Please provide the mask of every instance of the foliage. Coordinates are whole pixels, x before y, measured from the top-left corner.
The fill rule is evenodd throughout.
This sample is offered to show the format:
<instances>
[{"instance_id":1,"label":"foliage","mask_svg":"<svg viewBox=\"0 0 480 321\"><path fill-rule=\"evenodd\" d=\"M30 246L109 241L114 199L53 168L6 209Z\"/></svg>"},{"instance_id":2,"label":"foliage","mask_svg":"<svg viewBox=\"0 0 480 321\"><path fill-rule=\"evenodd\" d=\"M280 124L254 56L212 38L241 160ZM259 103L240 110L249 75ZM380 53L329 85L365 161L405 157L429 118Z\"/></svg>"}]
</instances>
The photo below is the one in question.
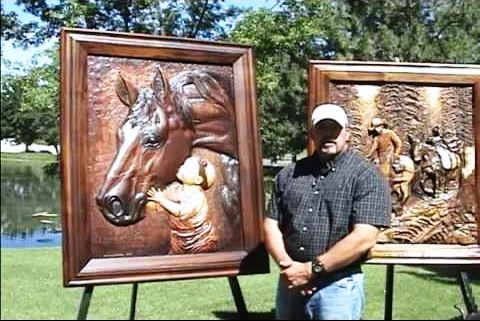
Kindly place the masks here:
<instances>
[{"instance_id":1,"label":"foliage","mask_svg":"<svg viewBox=\"0 0 480 321\"><path fill-rule=\"evenodd\" d=\"M245 12L237 7L225 7L222 0L185 1L129 0L83 0L50 2L43 0L17 0L19 5L39 19L35 22L21 23L15 13L5 12L2 4L2 39L14 39L23 44L38 44L53 36L57 36L61 26L74 27L209 39L222 39L254 46L256 58L256 78L258 99L261 115L261 130L265 156L275 160L289 153L296 155L305 148L306 132L307 65L309 60L319 59L366 60L415 62L468 63L480 63L480 7L475 0L398 0L386 1L312 0L306 1L278 0L271 11L262 8ZM6 111L6 118L2 119L2 138L11 126L11 106ZM27 99L11 92L5 99ZM4 99L2 78L2 112Z\"/></svg>"},{"instance_id":2,"label":"foliage","mask_svg":"<svg viewBox=\"0 0 480 321\"><path fill-rule=\"evenodd\" d=\"M56 53L53 49L46 53L52 58L53 63L40 65L34 60L31 66L16 66L17 72L15 73L2 75L1 84L1 105L3 116L1 120L1 138L12 138L18 143L25 143L27 149L35 140L42 140L48 144L57 147L58 139L58 121L59 117L58 98L58 76L57 72L58 60Z\"/></svg>"},{"instance_id":3,"label":"foliage","mask_svg":"<svg viewBox=\"0 0 480 321\"><path fill-rule=\"evenodd\" d=\"M207 39L220 38L224 37L234 20L242 10L237 7L231 6L227 7L222 4L223 0L206 0L198 1L194 0L176 1L141 0L83 0L50 2L43 0L17 0L17 3L23 6L25 11L39 18L39 21L23 25L21 32L11 27L18 25L18 20L15 14L2 11L2 38L20 40L24 45L39 44L52 37L57 37L61 27L70 27L129 32ZM8 24L3 32L4 21Z\"/></svg>"},{"instance_id":4,"label":"foliage","mask_svg":"<svg viewBox=\"0 0 480 321\"><path fill-rule=\"evenodd\" d=\"M4 3L3 0L0 4L1 10L1 26L0 31L1 39L9 40L10 39L15 39L21 42L27 42L27 37L29 30L35 29L35 24L31 23L22 23L19 18L17 13L13 12L6 12L4 9ZM2 51L2 57L3 55L3 48Z\"/></svg>"},{"instance_id":5,"label":"foliage","mask_svg":"<svg viewBox=\"0 0 480 321\"><path fill-rule=\"evenodd\" d=\"M410 0L374 1L361 0L355 1L337 0L340 21L342 21L343 36L336 43L338 57L344 59L425 62L480 63L480 43L474 39L480 39L480 8L476 0Z\"/></svg>"},{"instance_id":6,"label":"foliage","mask_svg":"<svg viewBox=\"0 0 480 321\"><path fill-rule=\"evenodd\" d=\"M286 0L279 2L274 10L260 9L248 12L242 20L237 23L230 35L230 40L255 46L257 69L258 102L262 114L261 129L265 156L276 159L288 153L296 154L305 147L306 119L305 111L307 92L307 60L323 59L362 60L458 63L478 63L480 59L480 42L474 40L480 38L480 9L475 0L433 0L351 1L347 0L321 1L303 1Z\"/></svg>"},{"instance_id":7,"label":"foliage","mask_svg":"<svg viewBox=\"0 0 480 321\"><path fill-rule=\"evenodd\" d=\"M224 37L234 18L242 11L234 6L227 7L222 5L223 0L203 1L159 1L153 0L129 1L108 0L110 1L87 0L48 2L49 1L18 0L17 4L22 6L24 10L39 18L35 21L23 24L19 20L18 15L13 12L5 12L2 2L2 39L9 40L14 39L25 46L32 44L39 44L52 37L58 36L61 27L73 27L165 35L182 37L215 38ZM1 59L12 72L3 76L2 70L2 138L13 138L19 143L31 144L36 140L41 140L56 147L58 143L58 80L57 72L59 58L53 48L48 54L52 59L51 63L41 66L35 63L31 66L12 66L7 60ZM55 171L53 167L49 169Z\"/></svg>"},{"instance_id":8,"label":"foliage","mask_svg":"<svg viewBox=\"0 0 480 321\"><path fill-rule=\"evenodd\" d=\"M257 74L258 102L262 116L261 121L261 130L265 156L274 160L278 159L288 153L297 154L304 150L306 143L305 111L307 91L307 74L306 67L309 59L328 58L332 52L330 44L326 39L332 34L336 33L334 18L334 9L329 2L319 1L298 2L294 1L283 1L275 11L263 9L248 12L243 20L239 21L229 37L233 41L253 45L257 63Z\"/></svg>"}]
</instances>

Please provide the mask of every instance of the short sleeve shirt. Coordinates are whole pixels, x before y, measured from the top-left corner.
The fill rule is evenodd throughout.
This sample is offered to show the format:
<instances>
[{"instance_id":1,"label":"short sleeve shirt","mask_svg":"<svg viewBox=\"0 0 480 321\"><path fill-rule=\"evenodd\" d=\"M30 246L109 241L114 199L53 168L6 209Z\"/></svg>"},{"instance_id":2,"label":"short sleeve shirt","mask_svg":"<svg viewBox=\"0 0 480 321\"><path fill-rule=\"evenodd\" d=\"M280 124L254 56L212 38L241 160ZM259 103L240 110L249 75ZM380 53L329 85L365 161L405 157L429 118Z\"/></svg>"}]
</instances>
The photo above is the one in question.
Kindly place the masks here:
<instances>
[{"instance_id":1,"label":"short sleeve shirt","mask_svg":"<svg viewBox=\"0 0 480 321\"><path fill-rule=\"evenodd\" d=\"M388 226L390 222L391 210L390 190L386 179L373 164L353 150L348 149L327 163L321 163L317 156L313 155L305 158L281 170L276 178L275 183L267 216L278 221L287 252L294 260L305 262L325 252L352 230L354 224L360 223L383 227Z\"/></svg>"}]
</instances>

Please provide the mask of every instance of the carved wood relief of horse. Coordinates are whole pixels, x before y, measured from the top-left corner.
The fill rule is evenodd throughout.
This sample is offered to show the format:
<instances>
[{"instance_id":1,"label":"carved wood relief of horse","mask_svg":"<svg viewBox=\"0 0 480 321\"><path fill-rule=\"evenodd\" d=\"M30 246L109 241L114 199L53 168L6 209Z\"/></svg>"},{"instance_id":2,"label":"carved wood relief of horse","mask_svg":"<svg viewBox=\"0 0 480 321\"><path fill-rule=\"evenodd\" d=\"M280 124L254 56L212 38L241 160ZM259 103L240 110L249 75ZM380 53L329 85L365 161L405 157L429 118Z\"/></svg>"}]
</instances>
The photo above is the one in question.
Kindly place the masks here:
<instances>
[{"instance_id":1,"label":"carved wood relief of horse","mask_svg":"<svg viewBox=\"0 0 480 321\"><path fill-rule=\"evenodd\" d=\"M96 205L107 221L118 226L125 226L133 224L143 219L145 214L144 207L147 201L146 191L153 186L165 186L175 180L176 171L195 148L205 149L218 156L222 164L221 169L225 178L222 190L224 211L228 214L238 214L239 187L238 180L238 161L234 112L228 96L225 91L215 79L205 71L186 71L176 74L168 80L163 71L158 69L149 88L138 89L120 75L115 86L117 96L124 105L129 108L128 114L119 128L117 135L117 151L103 182L96 195Z\"/></svg>"},{"instance_id":2,"label":"carved wood relief of horse","mask_svg":"<svg viewBox=\"0 0 480 321\"><path fill-rule=\"evenodd\" d=\"M417 165L418 182L422 190L426 195L434 197L439 193L446 192L448 189L450 182L455 181L459 185L461 185L461 179L462 159L459 153L456 153L443 148L436 147L426 143L420 142L420 140L410 136L408 137L411 148L411 154L414 161Z\"/></svg>"}]
</instances>

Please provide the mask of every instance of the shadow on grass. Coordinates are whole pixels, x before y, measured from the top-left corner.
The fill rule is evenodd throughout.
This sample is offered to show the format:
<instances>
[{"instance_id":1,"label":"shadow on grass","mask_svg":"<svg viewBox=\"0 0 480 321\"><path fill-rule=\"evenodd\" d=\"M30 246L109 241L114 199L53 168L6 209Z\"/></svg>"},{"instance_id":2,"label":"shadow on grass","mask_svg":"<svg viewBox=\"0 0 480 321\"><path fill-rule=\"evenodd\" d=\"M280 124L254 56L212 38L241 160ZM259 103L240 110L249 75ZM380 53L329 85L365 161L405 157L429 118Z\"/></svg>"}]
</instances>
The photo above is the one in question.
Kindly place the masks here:
<instances>
[{"instance_id":1,"label":"shadow on grass","mask_svg":"<svg viewBox=\"0 0 480 321\"><path fill-rule=\"evenodd\" d=\"M414 270L402 271L398 272L402 274L406 274L422 278L427 278L433 281L442 283L447 284L458 284L458 276L461 271L467 272L468 277L469 281L473 284L480 284L480 267L476 265L426 265L424 266L420 266L419 269Z\"/></svg>"},{"instance_id":2,"label":"shadow on grass","mask_svg":"<svg viewBox=\"0 0 480 321\"><path fill-rule=\"evenodd\" d=\"M425 265L427 266L422 266L415 270L401 271L400 273L422 278L427 278L432 281L447 284L458 284L460 287L460 272L466 272L467 279L471 286L472 284L476 284L480 285L480 267L477 265ZM470 304L474 310L468 311L467 301L465 301L465 306L458 304L454 305L454 307L459 313L455 316L447 320L480 320L480 313L478 310L478 303L476 303L477 299L472 296Z\"/></svg>"},{"instance_id":3,"label":"shadow on grass","mask_svg":"<svg viewBox=\"0 0 480 321\"><path fill-rule=\"evenodd\" d=\"M469 314L463 311L460 311L459 315L456 316L448 319L446 320L480 320L480 312L473 312ZM457 308L458 310L458 307Z\"/></svg>"},{"instance_id":4,"label":"shadow on grass","mask_svg":"<svg viewBox=\"0 0 480 321\"><path fill-rule=\"evenodd\" d=\"M214 311L213 314L218 318L222 320L246 320L244 319L251 320L274 320L275 318L275 311L273 308L271 311L267 312L249 312L247 318L245 318L241 316L236 312L228 311Z\"/></svg>"}]
</instances>

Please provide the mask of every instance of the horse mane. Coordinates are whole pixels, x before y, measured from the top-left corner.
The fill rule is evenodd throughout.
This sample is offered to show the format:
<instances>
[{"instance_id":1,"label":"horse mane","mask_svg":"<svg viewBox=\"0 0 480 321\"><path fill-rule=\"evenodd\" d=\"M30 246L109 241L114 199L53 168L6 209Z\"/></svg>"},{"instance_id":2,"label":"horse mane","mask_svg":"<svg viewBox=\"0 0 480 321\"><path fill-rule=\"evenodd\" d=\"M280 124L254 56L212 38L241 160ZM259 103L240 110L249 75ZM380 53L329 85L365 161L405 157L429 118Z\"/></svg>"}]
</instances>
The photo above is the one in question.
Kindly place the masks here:
<instances>
[{"instance_id":1,"label":"horse mane","mask_svg":"<svg viewBox=\"0 0 480 321\"><path fill-rule=\"evenodd\" d=\"M228 106L230 105L228 97L224 90L218 83L210 74L205 71L199 70L194 70L190 71L184 71L177 74L169 80L170 85L174 92L178 93L185 94L184 86L188 84L193 83L196 87L199 93L203 98L207 100L211 100L218 104L222 106Z\"/></svg>"},{"instance_id":2,"label":"horse mane","mask_svg":"<svg viewBox=\"0 0 480 321\"><path fill-rule=\"evenodd\" d=\"M180 72L171 78L169 82L173 94L173 98L178 111L182 116L186 124L190 124L198 136L196 138L193 143L193 147L204 147L237 158L236 143L236 137L234 115L234 111L228 95L216 79L211 76L208 72L201 70L194 70Z\"/></svg>"}]
</instances>

